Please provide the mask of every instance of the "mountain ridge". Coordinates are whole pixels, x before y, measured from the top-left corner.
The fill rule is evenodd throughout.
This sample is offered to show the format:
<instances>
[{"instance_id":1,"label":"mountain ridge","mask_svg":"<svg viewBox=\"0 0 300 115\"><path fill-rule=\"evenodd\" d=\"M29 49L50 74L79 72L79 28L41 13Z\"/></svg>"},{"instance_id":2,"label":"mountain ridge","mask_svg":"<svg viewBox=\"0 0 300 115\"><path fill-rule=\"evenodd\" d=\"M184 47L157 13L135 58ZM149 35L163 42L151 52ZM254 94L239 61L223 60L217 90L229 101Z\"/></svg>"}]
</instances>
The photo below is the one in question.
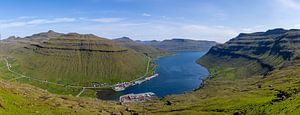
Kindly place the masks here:
<instances>
[{"instance_id":1,"label":"mountain ridge","mask_svg":"<svg viewBox=\"0 0 300 115\"><path fill-rule=\"evenodd\" d=\"M199 60L200 64L202 62L210 66L213 64L207 64L208 60L212 59L219 60L224 60L225 63L225 57L228 56L233 58L236 57L246 58L250 60L254 60L253 63L258 63L264 68L266 67L268 70L262 73L267 73L267 71L271 71L275 68L277 68L287 62L299 58L299 47L297 46L300 34L300 30L292 29L293 30L276 29L272 29L274 30L269 30L265 32L261 32L251 33L247 34L243 33L225 43L226 44L219 45L212 47L208 53L203 58Z\"/></svg>"}]
</instances>

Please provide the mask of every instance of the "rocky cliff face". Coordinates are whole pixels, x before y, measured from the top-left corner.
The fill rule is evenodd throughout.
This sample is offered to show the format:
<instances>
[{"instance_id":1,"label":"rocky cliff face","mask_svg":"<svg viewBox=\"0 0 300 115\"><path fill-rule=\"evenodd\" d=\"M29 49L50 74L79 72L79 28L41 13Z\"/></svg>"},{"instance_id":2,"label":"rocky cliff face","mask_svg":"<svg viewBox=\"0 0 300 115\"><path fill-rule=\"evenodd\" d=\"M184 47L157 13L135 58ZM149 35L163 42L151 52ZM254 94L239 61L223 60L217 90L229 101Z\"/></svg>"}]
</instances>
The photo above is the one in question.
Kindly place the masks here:
<instances>
[{"instance_id":1,"label":"rocky cliff face","mask_svg":"<svg viewBox=\"0 0 300 115\"><path fill-rule=\"evenodd\" d=\"M257 73L265 73L281 66L286 62L297 60L299 58L300 44L300 30L292 29L293 30L275 29L273 30L269 30L265 32L260 32L247 34L243 33L223 44L212 47L208 53L204 57L199 60L199 62L205 65L210 67L214 66L222 66L241 67L241 66L249 68L249 70L254 69L258 69ZM257 74L252 72L251 74Z\"/></svg>"}]
</instances>

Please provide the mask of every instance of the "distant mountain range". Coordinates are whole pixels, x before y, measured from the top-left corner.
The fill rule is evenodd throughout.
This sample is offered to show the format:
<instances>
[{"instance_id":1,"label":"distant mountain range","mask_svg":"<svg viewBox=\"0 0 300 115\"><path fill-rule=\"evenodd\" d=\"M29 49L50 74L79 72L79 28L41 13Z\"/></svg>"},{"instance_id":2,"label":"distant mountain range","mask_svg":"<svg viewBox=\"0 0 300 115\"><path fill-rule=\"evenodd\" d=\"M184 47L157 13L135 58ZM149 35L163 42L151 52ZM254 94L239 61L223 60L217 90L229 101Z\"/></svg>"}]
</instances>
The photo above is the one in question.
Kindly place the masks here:
<instances>
[{"instance_id":1,"label":"distant mountain range","mask_svg":"<svg viewBox=\"0 0 300 115\"><path fill-rule=\"evenodd\" d=\"M114 41L121 44L122 46L133 49L136 51L144 54L151 57L156 57L160 55L164 55L168 54L168 52L161 49L150 46L149 45L141 44L140 43L133 40L127 37L124 37L120 38L114 39Z\"/></svg>"},{"instance_id":2,"label":"distant mountain range","mask_svg":"<svg viewBox=\"0 0 300 115\"><path fill-rule=\"evenodd\" d=\"M176 38L176 39L167 40L159 41L154 40L152 41L135 41L141 44L143 44L151 46L168 51L174 52L175 51L208 51L211 47L216 45L217 43L214 41L197 40L183 39Z\"/></svg>"}]
</instances>

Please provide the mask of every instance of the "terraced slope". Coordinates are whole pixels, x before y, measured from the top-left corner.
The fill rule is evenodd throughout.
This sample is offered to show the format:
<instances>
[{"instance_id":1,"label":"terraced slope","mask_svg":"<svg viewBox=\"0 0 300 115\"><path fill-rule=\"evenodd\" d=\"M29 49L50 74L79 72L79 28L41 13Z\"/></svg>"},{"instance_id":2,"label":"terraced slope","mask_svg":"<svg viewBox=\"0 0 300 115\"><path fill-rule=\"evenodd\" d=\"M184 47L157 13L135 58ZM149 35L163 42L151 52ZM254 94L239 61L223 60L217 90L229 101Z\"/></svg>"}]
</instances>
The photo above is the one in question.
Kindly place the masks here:
<instances>
[{"instance_id":1,"label":"terraced slope","mask_svg":"<svg viewBox=\"0 0 300 115\"><path fill-rule=\"evenodd\" d=\"M65 34L50 31L48 32L42 33L23 38L13 38L2 41L0 54L3 56L9 57L9 61L12 65L12 69L27 76L43 80L45 80L61 84L66 84L86 86L91 86L100 83L114 83L124 81L129 81L144 75L147 67L148 58L143 54L135 51L135 50L122 46L115 42L107 39L88 34L84 35L75 33Z\"/></svg>"}]
</instances>

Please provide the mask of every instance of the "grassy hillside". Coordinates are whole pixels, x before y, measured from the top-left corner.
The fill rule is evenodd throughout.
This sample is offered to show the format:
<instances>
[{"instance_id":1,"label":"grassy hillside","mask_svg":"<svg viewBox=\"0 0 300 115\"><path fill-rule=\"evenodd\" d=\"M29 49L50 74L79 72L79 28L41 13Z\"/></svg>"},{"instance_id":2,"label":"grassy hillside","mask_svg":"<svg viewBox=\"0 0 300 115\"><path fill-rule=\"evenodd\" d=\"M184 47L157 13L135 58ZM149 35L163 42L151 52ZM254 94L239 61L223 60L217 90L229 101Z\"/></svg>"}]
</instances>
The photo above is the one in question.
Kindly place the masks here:
<instances>
[{"instance_id":1,"label":"grassy hillside","mask_svg":"<svg viewBox=\"0 0 300 115\"><path fill-rule=\"evenodd\" d=\"M300 83L300 66L290 66L283 69L274 71L265 77L259 76L254 76L249 78L232 80L227 78L231 78L231 74L222 74L225 73L234 73L234 71L227 70L221 71L213 77L219 77L225 79L213 79L207 80L202 88L196 91L189 93L178 95L169 96L165 98L145 103L136 103L119 106L117 103L97 100L86 98L78 98L67 96L61 96L50 94L43 90L27 85L11 82L1 80L0 85L0 112L9 114L18 113L35 114L39 113L48 114L110 114L114 113L119 114L131 114L135 113L146 114L231 114L235 113L246 114L296 114L300 112L299 105L300 96L299 92L300 88L299 81Z\"/></svg>"},{"instance_id":2,"label":"grassy hillside","mask_svg":"<svg viewBox=\"0 0 300 115\"><path fill-rule=\"evenodd\" d=\"M92 35L83 35L74 33L68 34L64 34L54 33L52 30L47 33L43 33L24 38L4 40L1 44L1 50L0 52L2 56L6 56L10 58L9 63L12 63L12 69L27 76L62 84L66 84L90 86L94 83L114 83L124 81L129 81L135 79L144 75L147 67L148 58L144 54L137 52L132 49L123 47L116 43L110 40Z\"/></svg>"},{"instance_id":3,"label":"grassy hillside","mask_svg":"<svg viewBox=\"0 0 300 115\"><path fill-rule=\"evenodd\" d=\"M130 112L126 111L126 107L116 104L118 103L104 101L88 98L77 98L70 96L65 96L49 94L46 90L43 90L29 85L21 84L14 82L9 82L0 80L0 115L10 115L21 114L25 115L44 114L51 114L55 115L66 114L79 115L86 114L84 115L104 114L108 114L106 115L113 114L130 114Z\"/></svg>"}]
</instances>

